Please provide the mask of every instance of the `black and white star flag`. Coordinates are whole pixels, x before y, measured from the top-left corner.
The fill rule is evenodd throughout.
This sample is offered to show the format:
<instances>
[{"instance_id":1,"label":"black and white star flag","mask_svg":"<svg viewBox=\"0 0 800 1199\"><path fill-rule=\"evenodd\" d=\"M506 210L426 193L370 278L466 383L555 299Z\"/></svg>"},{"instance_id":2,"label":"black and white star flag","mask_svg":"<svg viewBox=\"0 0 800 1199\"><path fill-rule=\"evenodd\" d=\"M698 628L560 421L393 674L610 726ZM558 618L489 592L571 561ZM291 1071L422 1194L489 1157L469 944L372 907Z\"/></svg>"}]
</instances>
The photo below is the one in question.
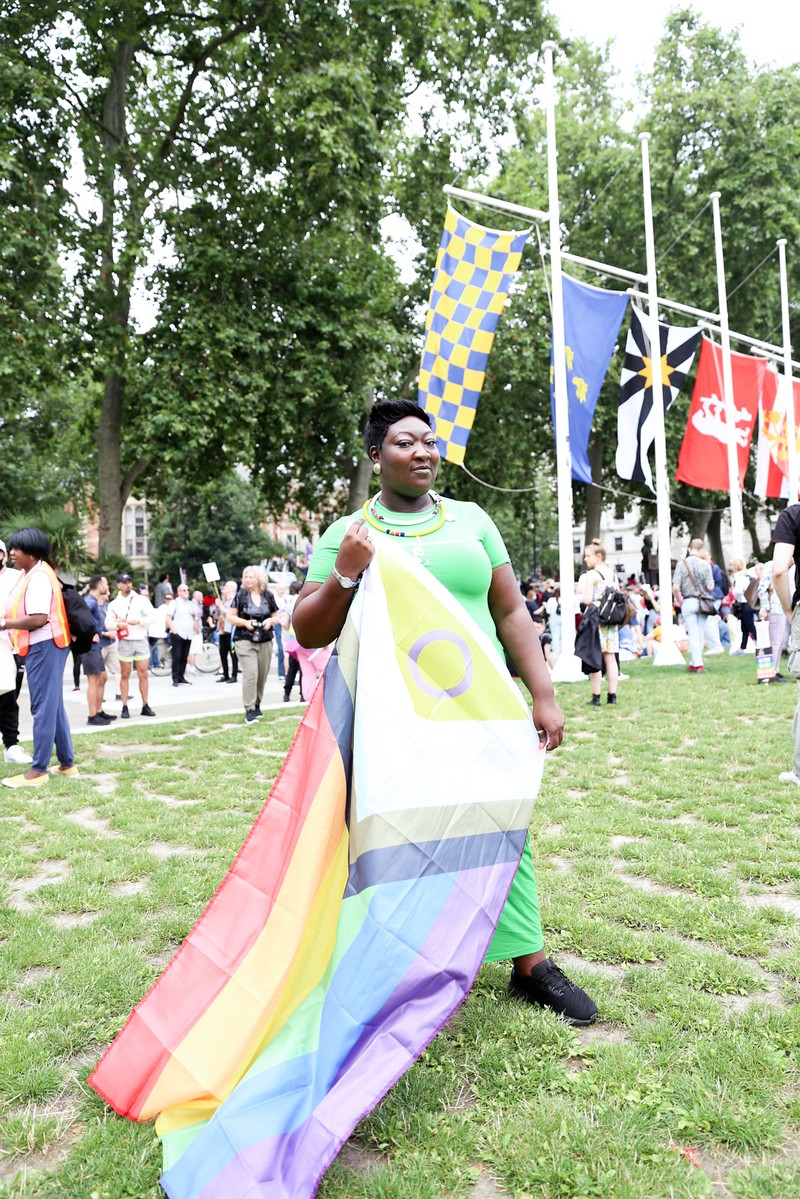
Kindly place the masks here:
<instances>
[{"instance_id":1,"label":"black and white star flag","mask_svg":"<svg viewBox=\"0 0 800 1199\"><path fill-rule=\"evenodd\" d=\"M645 331L645 315L632 304L630 325L621 375L618 415L618 442L616 456L616 470L620 477L645 483L654 493L651 469L648 457L656 433L653 409L653 372L650 341ZM668 411L690 371L694 355L701 338L701 332L659 323L661 372L665 413Z\"/></svg>"}]
</instances>

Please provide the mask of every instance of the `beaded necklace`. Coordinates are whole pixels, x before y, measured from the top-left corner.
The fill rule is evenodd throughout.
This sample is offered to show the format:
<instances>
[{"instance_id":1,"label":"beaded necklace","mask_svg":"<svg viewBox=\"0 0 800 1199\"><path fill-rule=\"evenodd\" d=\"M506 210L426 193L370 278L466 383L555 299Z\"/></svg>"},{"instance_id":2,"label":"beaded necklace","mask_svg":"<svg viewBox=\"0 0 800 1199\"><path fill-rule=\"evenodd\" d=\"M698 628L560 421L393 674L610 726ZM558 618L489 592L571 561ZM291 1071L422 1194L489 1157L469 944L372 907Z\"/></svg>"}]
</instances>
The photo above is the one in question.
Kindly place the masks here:
<instances>
[{"instance_id":1,"label":"beaded necklace","mask_svg":"<svg viewBox=\"0 0 800 1199\"><path fill-rule=\"evenodd\" d=\"M445 523L445 511L442 499L435 492L429 492L434 501L433 507L414 520L405 522L406 526L418 525L435 520L436 522L428 528L415 531L400 530L387 527L388 518L380 514L375 507L378 497L366 501L362 510L364 518L370 526L390 536L403 537L420 537L425 536L437 530Z\"/></svg>"}]
</instances>

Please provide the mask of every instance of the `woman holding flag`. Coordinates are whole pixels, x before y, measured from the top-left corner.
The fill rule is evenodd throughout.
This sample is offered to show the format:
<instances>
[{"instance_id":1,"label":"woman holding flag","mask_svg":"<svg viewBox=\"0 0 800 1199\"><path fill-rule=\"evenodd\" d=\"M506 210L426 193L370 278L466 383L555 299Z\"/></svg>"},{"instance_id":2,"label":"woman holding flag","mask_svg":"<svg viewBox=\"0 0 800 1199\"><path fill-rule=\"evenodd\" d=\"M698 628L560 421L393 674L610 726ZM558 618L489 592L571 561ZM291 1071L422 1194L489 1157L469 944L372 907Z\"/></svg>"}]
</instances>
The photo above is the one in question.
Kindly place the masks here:
<instances>
[{"instance_id":1,"label":"woman holding flag","mask_svg":"<svg viewBox=\"0 0 800 1199\"><path fill-rule=\"evenodd\" d=\"M487 514L475 504L444 501L432 491L441 458L428 414L411 401L381 401L373 406L365 431L365 445L381 484L379 493L359 512L332 523L316 546L307 579L294 608L293 623L297 639L306 646L324 646L339 637L360 579L375 553L375 540L388 535L426 567L464 607L490 639L500 657L505 649L533 698L533 718L543 749L554 749L561 743L564 723L540 647L499 532ZM522 859L484 961L514 960L509 989L514 997L550 1008L570 1024L586 1025L594 1021L598 1012L592 1000L546 956L529 842L526 838Z\"/></svg>"}]
</instances>

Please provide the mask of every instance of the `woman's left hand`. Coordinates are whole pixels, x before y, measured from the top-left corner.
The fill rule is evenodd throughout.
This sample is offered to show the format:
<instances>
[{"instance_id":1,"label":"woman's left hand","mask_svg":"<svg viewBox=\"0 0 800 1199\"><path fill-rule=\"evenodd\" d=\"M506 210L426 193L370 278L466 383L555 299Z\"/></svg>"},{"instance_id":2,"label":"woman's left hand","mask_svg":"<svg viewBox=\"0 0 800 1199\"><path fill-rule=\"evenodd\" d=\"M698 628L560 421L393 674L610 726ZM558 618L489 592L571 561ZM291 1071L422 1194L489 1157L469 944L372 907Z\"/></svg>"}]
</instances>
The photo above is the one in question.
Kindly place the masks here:
<instances>
[{"instance_id":1,"label":"woman's left hand","mask_svg":"<svg viewBox=\"0 0 800 1199\"><path fill-rule=\"evenodd\" d=\"M534 703L534 724L539 735L540 747L548 751L558 747L562 743L564 724L564 715L555 701L540 701Z\"/></svg>"}]
</instances>

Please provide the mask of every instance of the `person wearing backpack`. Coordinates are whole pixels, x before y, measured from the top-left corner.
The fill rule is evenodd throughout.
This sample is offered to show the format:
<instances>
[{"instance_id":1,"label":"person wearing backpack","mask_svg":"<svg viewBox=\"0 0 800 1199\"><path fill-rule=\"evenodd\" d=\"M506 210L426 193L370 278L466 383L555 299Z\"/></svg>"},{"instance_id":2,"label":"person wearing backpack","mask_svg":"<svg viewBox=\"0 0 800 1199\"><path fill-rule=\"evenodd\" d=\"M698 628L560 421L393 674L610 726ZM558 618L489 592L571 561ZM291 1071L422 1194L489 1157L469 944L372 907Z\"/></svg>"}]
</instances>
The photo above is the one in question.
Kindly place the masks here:
<instances>
[{"instance_id":1,"label":"person wearing backpack","mask_svg":"<svg viewBox=\"0 0 800 1199\"><path fill-rule=\"evenodd\" d=\"M606 563L605 549L599 540L595 539L585 547L584 557L587 571L580 577L578 585L581 601L587 608L592 604L599 609L608 589L614 591L618 588L615 574ZM617 689L619 670L617 655L619 651L619 624L605 623L600 622L599 629L600 646L607 685L607 703L613 705L617 704ZM601 704L601 671L594 671L589 674L592 695L588 705L595 707ZM623 596L623 614L625 604Z\"/></svg>"},{"instance_id":2,"label":"person wearing backpack","mask_svg":"<svg viewBox=\"0 0 800 1199\"><path fill-rule=\"evenodd\" d=\"M14 650L24 661L33 719L33 759L28 772L1 779L3 785L12 788L43 785L47 782L49 765L54 745L59 763L54 773L63 776L77 776L70 730L63 700L63 680L65 664L72 640L61 586L55 572L49 539L39 528L24 528L13 534L8 543L13 566L22 573L6 602L4 615L0 616L0 629L10 630Z\"/></svg>"}]
</instances>

